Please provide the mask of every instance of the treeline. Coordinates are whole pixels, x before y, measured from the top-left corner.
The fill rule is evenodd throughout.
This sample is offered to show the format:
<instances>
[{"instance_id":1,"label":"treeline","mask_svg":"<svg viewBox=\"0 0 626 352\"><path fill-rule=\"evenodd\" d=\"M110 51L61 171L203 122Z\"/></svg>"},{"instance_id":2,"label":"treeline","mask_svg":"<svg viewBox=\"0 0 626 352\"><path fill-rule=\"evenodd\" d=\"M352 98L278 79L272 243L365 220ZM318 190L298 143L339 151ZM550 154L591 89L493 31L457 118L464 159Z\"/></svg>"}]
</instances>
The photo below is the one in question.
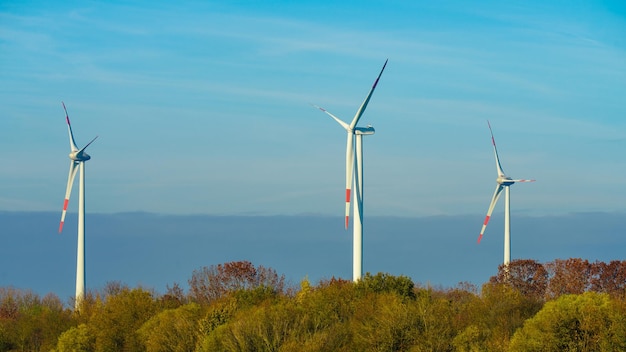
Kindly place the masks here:
<instances>
[{"instance_id":1,"label":"treeline","mask_svg":"<svg viewBox=\"0 0 626 352\"><path fill-rule=\"evenodd\" d=\"M242 261L201 268L192 272L187 293L175 284L163 295L141 287L133 288L114 282L99 290L89 292L76 311L71 310L52 294L41 297L28 291L0 287L0 351L263 351L621 351L626 350L626 261L594 262L578 259L567 259L544 264L531 260L518 260L498 269L498 273L479 289L471 284L461 284L453 288L435 288L416 285L409 277L384 274L367 274L357 283L335 278L314 284L304 279L297 288L287 285L284 277L272 269Z\"/></svg>"}]
</instances>

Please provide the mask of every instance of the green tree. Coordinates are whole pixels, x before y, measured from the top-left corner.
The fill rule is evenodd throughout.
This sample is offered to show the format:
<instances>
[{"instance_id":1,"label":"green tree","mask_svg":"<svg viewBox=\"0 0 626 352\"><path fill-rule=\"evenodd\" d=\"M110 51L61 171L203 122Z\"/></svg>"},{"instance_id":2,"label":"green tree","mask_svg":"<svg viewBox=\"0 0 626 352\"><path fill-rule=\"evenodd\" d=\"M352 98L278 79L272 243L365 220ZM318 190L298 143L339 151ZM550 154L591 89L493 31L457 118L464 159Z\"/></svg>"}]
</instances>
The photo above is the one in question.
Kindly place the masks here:
<instances>
[{"instance_id":1,"label":"green tree","mask_svg":"<svg viewBox=\"0 0 626 352\"><path fill-rule=\"evenodd\" d=\"M279 301L267 302L239 311L232 321L217 328L209 335L203 341L200 351L279 351L281 347L290 337L295 327L298 315L288 298L284 298Z\"/></svg>"},{"instance_id":2,"label":"green tree","mask_svg":"<svg viewBox=\"0 0 626 352\"><path fill-rule=\"evenodd\" d=\"M409 351L418 337L418 325L426 325L418 322L415 306L410 306L398 295L391 293L371 293L366 297L361 298L355 308L355 313L351 323L351 329L354 334L354 346L356 350L363 351Z\"/></svg>"},{"instance_id":3,"label":"green tree","mask_svg":"<svg viewBox=\"0 0 626 352\"><path fill-rule=\"evenodd\" d=\"M195 350L199 332L198 323L202 313L200 306L194 302L174 309L167 309L157 314L144 323L138 331L141 340L146 348L146 352L191 352Z\"/></svg>"},{"instance_id":4,"label":"green tree","mask_svg":"<svg viewBox=\"0 0 626 352\"><path fill-rule=\"evenodd\" d=\"M219 300L212 303L207 309L205 316L199 322L199 332L203 337L208 335L220 326L225 324L234 316L238 309L237 299L231 297L224 297Z\"/></svg>"},{"instance_id":5,"label":"green tree","mask_svg":"<svg viewBox=\"0 0 626 352\"><path fill-rule=\"evenodd\" d=\"M59 336L57 345L56 352L91 352L95 351L95 337L86 324L79 324L78 326L70 328Z\"/></svg>"},{"instance_id":6,"label":"green tree","mask_svg":"<svg viewBox=\"0 0 626 352\"><path fill-rule=\"evenodd\" d=\"M222 298L211 304L205 317L200 323L205 334L197 351L297 351L302 352L311 351L342 351L351 346L351 334L348 328L348 323L353 312L353 302L356 297L353 282L333 279L321 283L315 287L303 285L304 290L293 296L270 294L261 287L250 290L242 290Z\"/></svg>"},{"instance_id":7,"label":"green tree","mask_svg":"<svg viewBox=\"0 0 626 352\"><path fill-rule=\"evenodd\" d=\"M357 292L366 293L380 293L387 292L394 293L404 298L415 298L414 284L411 279L405 276L395 276L385 273L379 273L374 275L367 273L354 285Z\"/></svg>"},{"instance_id":8,"label":"green tree","mask_svg":"<svg viewBox=\"0 0 626 352\"><path fill-rule=\"evenodd\" d=\"M410 308L413 309L416 320L418 336L416 346L410 351L449 351L451 348L451 343L453 338L457 333L454 322L454 315L455 310L452 303L444 292L430 288L418 289L415 301L410 303Z\"/></svg>"},{"instance_id":9,"label":"green tree","mask_svg":"<svg viewBox=\"0 0 626 352\"><path fill-rule=\"evenodd\" d=\"M472 318L469 324L463 327L453 339L452 344L460 351L507 351L511 338L517 329L521 327L525 320L533 316L541 307L535 299L524 296L520 291L507 284L488 283L483 285L479 301L473 300L468 301L471 306L464 308Z\"/></svg>"},{"instance_id":10,"label":"green tree","mask_svg":"<svg viewBox=\"0 0 626 352\"><path fill-rule=\"evenodd\" d=\"M489 324L486 323L485 315L489 309L483 297L479 296L475 287L465 285L448 291L446 295L451 303L452 308L454 330L456 334L451 342L456 352L469 352L488 351L487 347L490 335Z\"/></svg>"},{"instance_id":11,"label":"green tree","mask_svg":"<svg viewBox=\"0 0 626 352\"><path fill-rule=\"evenodd\" d=\"M626 324L623 307L613 302L607 294L600 294L593 292L587 292L579 295L564 295L553 301L547 302L542 310L524 324L523 328L517 331L511 340L510 351L515 352L522 351L526 352L535 351L549 352L568 351L626 351Z\"/></svg>"},{"instance_id":12,"label":"green tree","mask_svg":"<svg viewBox=\"0 0 626 352\"><path fill-rule=\"evenodd\" d=\"M88 324L91 333L95 336L96 340L95 351L100 352L135 351L142 351L144 347L137 334L137 330L156 313L158 309L153 293L140 288L130 289L125 287L118 291L114 292L108 296L100 307L95 311Z\"/></svg>"},{"instance_id":13,"label":"green tree","mask_svg":"<svg viewBox=\"0 0 626 352\"><path fill-rule=\"evenodd\" d=\"M294 332L283 347L285 351L341 351L348 350L353 344L353 334L349 326L350 321L354 314L357 297L354 282L345 280L332 278L331 280L323 281L314 287L308 285L308 281L302 285L300 292L295 296L296 312L298 316Z\"/></svg>"},{"instance_id":14,"label":"green tree","mask_svg":"<svg viewBox=\"0 0 626 352\"><path fill-rule=\"evenodd\" d=\"M460 332L461 331L482 318L483 313L484 315L482 301L478 294L478 290L474 285L466 283L460 283L457 287L445 290L441 294L449 303L452 316L452 323L454 331Z\"/></svg>"}]
</instances>

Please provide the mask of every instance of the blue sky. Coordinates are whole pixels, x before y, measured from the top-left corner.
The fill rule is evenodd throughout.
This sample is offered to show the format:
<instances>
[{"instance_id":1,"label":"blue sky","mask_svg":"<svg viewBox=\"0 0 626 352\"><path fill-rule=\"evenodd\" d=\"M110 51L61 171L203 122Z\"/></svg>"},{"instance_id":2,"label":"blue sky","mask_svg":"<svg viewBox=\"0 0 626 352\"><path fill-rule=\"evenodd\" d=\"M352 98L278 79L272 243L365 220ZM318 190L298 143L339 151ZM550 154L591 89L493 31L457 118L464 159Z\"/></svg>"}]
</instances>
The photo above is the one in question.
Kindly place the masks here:
<instances>
[{"instance_id":1,"label":"blue sky","mask_svg":"<svg viewBox=\"0 0 626 352\"><path fill-rule=\"evenodd\" d=\"M93 157L87 164L87 212L100 213L139 211L176 214L254 214L258 215L343 214L345 133L331 118L310 106L315 103L348 121L355 113L387 57L390 61L359 125L373 124L377 134L365 138L365 215L419 216L477 214L477 233L495 186L496 172L486 120L491 121L504 170L514 178L535 178L537 182L512 187L512 213L539 215L587 211L626 212L626 103L626 5L621 1L524 1L504 2L346 1L225 2L113 1L5 1L0 4L0 160L0 211L60 211L67 178L69 148L61 100L67 105L78 146L100 135L87 151ZM68 211L76 212L78 192L75 188Z\"/></svg>"}]
</instances>

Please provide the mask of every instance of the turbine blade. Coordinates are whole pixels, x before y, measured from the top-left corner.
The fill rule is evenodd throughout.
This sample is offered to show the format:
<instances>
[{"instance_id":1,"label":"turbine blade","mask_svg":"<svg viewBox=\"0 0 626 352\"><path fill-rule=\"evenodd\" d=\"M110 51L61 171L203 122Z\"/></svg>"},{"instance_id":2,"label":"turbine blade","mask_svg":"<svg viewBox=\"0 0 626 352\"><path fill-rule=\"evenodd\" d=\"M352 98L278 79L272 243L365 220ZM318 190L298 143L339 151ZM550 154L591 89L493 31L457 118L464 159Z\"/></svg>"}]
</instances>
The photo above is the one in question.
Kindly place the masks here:
<instances>
[{"instance_id":1,"label":"turbine blade","mask_svg":"<svg viewBox=\"0 0 626 352\"><path fill-rule=\"evenodd\" d=\"M344 129L349 130L349 125L334 115L323 108L313 104L311 104L311 105L325 113L331 117L343 127Z\"/></svg>"},{"instance_id":2,"label":"turbine blade","mask_svg":"<svg viewBox=\"0 0 626 352\"><path fill-rule=\"evenodd\" d=\"M83 151L99 137L97 136L95 137L87 144L81 149L80 148L79 154L83 152L85 152Z\"/></svg>"},{"instance_id":3,"label":"turbine blade","mask_svg":"<svg viewBox=\"0 0 626 352\"><path fill-rule=\"evenodd\" d=\"M480 243L492 213L504 187L504 186L498 184L496 188L493 196L485 219L478 238L477 243Z\"/></svg>"},{"instance_id":4,"label":"turbine blade","mask_svg":"<svg viewBox=\"0 0 626 352\"><path fill-rule=\"evenodd\" d=\"M66 120L68 127L69 138L71 151L74 152L78 151L78 149L75 142L72 130L71 125L65 104L62 102L63 107L66 114Z\"/></svg>"},{"instance_id":5,"label":"turbine blade","mask_svg":"<svg viewBox=\"0 0 626 352\"><path fill-rule=\"evenodd\" d=\"M354 164L354 133L349 132L347 136L346 161L346 188L345 223L345 228L348 229L349 225L349 217L351 197L351 191L353 178Z\"/></svg>"},{"instance_id":6,"label":"turbine blade","mask_svg":"<svg viewBox=\"0 0 626 352\"><path fill-rule=\"evenodd\" d=\"M388 59L387 59L384 64L379 74L374 83L367 96L358 110L353 119L350 125L350 129L354 129L365 110L374 91L385 68L388 61Z\"/></svg>"},{"instance_id":7,"label":"turbine blade","mask_svg":"<svg viewBox=\"0 0 626 352\"><path fill-rule=\"evenodd\" d=\"M534 182L537 180L533 179L518 179L514 180L511 180L516 183L521 182Z\"/></svg>"},{"instance_id":8,"label":"turbine blade","mask_svg":"<svg viewBox=\"0 0 626 352\"><path fill-rule=\"evenodd\" d=\"M66 192L64 200L63 209L60 223L59 228L59 233L61 233L63 228L65 218L70 197L74 180L78 169L79 162L74 161L70 161L70 165L68 178L68 182L66 188Z\"/></svg>"},{"instance_id":9,"label":"turbine blade","mask_svg":"<svg viewBox=\"0 0 626 352\"><path fill-rule=\"evenodd\" d=\"M492 130L489 120L487 120L491 136L494 152L496 162L496 166L499 178L500 177L504 177L506 176L501 166L501 165L498 154L495 141Z\"/></svg>"}]
</instances>

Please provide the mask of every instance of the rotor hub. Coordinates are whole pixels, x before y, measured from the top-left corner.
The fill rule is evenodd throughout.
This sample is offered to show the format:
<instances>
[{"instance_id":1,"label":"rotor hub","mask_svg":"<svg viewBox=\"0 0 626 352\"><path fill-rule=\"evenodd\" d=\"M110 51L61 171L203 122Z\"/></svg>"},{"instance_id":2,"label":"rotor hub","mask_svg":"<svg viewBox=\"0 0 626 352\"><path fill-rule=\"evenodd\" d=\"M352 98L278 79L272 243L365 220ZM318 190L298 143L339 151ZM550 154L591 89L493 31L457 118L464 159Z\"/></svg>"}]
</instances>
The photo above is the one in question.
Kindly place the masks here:
<instances>
[{"instance_id":1,"label":"rotor hub","mask_svg":"<svg viewBox=\"0 0 626 352\"><path fill-rule=\"evenodd\" d=\"M69 158L72 160L77 161L86 161L91 159L90 155L86 154L88 153L80 152L73 152L69 154Z\"/></svg>"}]
</instances>

